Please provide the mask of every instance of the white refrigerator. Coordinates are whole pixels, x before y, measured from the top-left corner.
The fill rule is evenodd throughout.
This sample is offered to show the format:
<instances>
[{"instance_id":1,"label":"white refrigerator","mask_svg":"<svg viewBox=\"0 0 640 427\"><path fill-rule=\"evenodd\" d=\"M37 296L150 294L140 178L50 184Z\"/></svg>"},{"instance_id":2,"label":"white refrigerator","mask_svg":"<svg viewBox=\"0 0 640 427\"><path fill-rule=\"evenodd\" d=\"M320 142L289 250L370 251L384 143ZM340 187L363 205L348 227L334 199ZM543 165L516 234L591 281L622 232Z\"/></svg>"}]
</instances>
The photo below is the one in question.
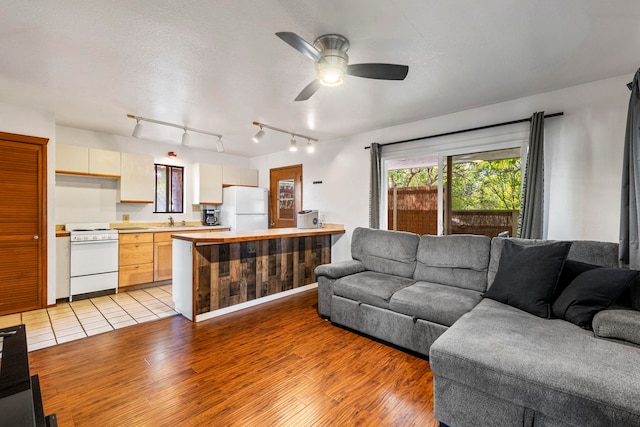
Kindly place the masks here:
<instances>
[{"instance_id":1,"label":"white refrigerator","mask_svg":"<svg viewBox=\"0 0 640 427\"><path fill-rule=\"evenodd\" d=\"M268 229L268 191L263 188L232 186L223 189L223 201L220 211L220 221L221 225L230 227L232 231L240 231Z\"/></svg>"}]
</instances>

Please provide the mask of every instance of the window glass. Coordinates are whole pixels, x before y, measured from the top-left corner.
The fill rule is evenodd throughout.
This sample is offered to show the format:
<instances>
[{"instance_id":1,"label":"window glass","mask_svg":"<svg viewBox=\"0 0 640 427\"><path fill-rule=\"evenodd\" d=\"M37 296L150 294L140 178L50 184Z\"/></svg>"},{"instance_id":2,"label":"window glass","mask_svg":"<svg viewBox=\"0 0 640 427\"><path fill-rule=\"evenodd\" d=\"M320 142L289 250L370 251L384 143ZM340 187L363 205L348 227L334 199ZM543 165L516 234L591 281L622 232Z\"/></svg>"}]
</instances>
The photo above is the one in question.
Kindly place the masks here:
<instances>
[{"instance_id":1,"label":"window glass","mask_svg":"<svg viewBox=\"0 0 640 427\"><path fill-rule=\"evenodd\" d=\"M155 213L183 213L183 171L184 167L156 164L155 167Z\"/></svg>"}]
</instances>

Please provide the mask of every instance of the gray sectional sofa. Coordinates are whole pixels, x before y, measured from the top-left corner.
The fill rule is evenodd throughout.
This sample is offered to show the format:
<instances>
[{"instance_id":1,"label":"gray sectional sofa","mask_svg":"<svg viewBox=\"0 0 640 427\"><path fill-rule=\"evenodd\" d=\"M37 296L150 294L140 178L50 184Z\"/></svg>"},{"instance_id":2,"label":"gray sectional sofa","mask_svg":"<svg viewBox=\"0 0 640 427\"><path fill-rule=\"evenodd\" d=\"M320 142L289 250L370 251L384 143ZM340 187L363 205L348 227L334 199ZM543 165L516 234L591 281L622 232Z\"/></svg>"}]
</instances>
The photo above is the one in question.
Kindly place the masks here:
<instances>
[{"instance_id":1,"label":"gray sectional sofa","mask_svg":"<svg viewBox=\"0 0 640 427\"><path fill-rule=\"evenodd\" d=\"M482 297L495 280L505 239L466 235L438 236L420 236L408 233L356 228L352 237L352 260L319 266L316 270L318 281L318 313L335 323L427 356L434 374L435 416L442 424L452 426L640 426L640 345L614 338L640 337L640 314L629 307L600 311L593 320L594 329L601 337L566 320L541 318L507 304ZM574 241L565 259L607 267L617 267L617 244L604 242ZM547 243L542 241L510 239L523 246Z\"/></svg>"}]
</instances>

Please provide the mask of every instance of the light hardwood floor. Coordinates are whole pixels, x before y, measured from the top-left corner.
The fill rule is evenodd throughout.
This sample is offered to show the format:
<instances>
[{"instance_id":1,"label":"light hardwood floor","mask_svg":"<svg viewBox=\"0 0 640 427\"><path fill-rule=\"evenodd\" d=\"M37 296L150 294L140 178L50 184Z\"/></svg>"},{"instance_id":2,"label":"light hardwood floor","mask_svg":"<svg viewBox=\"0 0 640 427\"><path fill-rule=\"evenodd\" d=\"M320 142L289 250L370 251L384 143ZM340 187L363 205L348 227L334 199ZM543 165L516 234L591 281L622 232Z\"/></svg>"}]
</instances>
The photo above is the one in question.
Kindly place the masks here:
<instances>
[{"instance_id":1,"label":"light hardwood floor","mask_svg":"<svg viewBox=\"0 0 640 427\"><path fill-rule=\"evenodd\" d=\"M352 425L437 426L433 416L432 374L427 361L335 326L317 316L317 290L312 290L276 301L197 324L176 316L137 325L35 351L29 353L32 374L39 374L45 413L57 413L60 426L273 426L348 426Z\"/></svg>"}]
</instances>

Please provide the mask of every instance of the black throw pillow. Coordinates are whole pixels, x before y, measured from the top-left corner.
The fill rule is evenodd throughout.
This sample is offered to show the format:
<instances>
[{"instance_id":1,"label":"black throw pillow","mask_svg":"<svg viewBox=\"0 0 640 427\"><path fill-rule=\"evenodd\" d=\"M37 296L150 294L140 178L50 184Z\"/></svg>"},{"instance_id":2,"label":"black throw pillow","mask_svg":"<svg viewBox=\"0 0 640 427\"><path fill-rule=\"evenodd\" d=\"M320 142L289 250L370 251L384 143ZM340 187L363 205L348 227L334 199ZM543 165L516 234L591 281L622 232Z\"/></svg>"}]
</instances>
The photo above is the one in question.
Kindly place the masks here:
<instances>
[{"instance_id":1,"label":"black throw pillow","mask_svg":"<svg viewBox=\"0 0 640 427\"><path fill-rule=\"evenodd\" d=\"M639 278L634 281L631 286L630 293L631 301L631 305L632 309L636 310L640 310L640 275Z\"/></svg>"},{"instance_id":2,"label":"black throw pillow","mask_svg":"<svg viewBox=\"0 0 640 427\"><path fill-rule=\"evenodd\" d=\"M607 308L612 304L628 289L638 276L638 271L614 268L599 268L587 271L581 274L567 287L553 304L553 312L555 316L571 322L585 329L592 329L592 319L598 312Z\"/></svg>"},{"instance_id":3,"label":"black throw pillow","mask_svg":"<svg viewBox=\"0 0 640 427\"><path fill-rule=\"evenodd\" d=\"M520 309L540 317L549 318L551 314L551 303L562 267L571 246L571 242L558 242L527 246L519 245L510 240L505 240L494 282L484 296Z\"/></svg>"},{"instance_id":4,"label":"black throw pillow","mask_svg":"<svg viewBox=\"0 0 640 427\"><path fill-rule=\"evenodd\" d=\"M562 268L554 294L553 300L555 301L560 295L569 285L573 280L583 273L590 270L603 267L596 265L567 259Z\"/></svg>"}]
</instances>

